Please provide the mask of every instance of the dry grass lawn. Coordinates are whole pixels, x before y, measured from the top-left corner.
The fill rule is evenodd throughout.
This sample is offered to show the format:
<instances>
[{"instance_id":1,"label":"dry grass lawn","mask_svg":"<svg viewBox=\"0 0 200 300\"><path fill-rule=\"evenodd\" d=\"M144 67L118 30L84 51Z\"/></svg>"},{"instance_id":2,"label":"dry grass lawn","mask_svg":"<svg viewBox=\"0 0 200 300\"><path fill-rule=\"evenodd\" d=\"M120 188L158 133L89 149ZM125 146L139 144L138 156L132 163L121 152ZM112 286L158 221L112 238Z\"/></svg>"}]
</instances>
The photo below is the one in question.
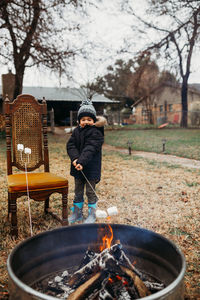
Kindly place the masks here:
<instances>
[{"instance_id":1,"label":"dry grass lawn","mask_svg":"<svg viewBox=\"0 0 200 300\"><path fill-rule=\"evenodd\" d=\"M97 193L99 197L98 209L105 209L114 205L118 207L119 213L117 216L113 216L110 222L126 224L137 226L149 229L163 235L176 243L184 253L187 263L187 268L185 278L185 284L186 288L185 299L200 299L200 267L199 263L200 255L200 207L199 203L200 187L200 173L198 169L184 168L168 163L164 163L137 157L133 155L131 156L112 151L104 150L103 157L102 180L97 186ZM9 234L9 230L10 226L7 220L7 204L6 171L5 151L0 151L0 184L1 188L0 193L0 231L1 235L0 254L0 299L7 299L8 278L6 266L6 261L9 254L16 244L30 236L30 232L27 201L26 198L18 200L18 216L19 236L17 240L13 240ZM63 176L67 176L69 180L69 206L72 206L73 196L73 179L69 174L69 160L66 154L65 147L66 137L50 137L50 153L51 171ZM34 234L60 226L57 222L53 220L48 216L43 216L43 205L37 202L31 201L33 228ZM56 194L51 198L54 199L53 208L59 210L61 201L59 195Z\"/></svg>"}]
</instances>

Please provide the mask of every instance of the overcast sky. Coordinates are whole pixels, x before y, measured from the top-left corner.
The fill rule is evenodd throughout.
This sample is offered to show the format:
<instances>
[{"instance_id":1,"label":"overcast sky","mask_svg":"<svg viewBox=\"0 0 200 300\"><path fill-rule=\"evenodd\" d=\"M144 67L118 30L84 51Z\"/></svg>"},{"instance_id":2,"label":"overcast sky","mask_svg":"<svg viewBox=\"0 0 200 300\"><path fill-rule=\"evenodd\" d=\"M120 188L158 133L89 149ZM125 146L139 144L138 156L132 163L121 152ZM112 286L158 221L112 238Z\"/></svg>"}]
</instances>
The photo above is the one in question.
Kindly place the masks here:
<instances>
[{"instance_id":1,"label":"overcast sky","mask_svg":"<svg viewBox=\"0 0 200 300\"><path fill-rule=\"evenodd\" d=\"M58 75L51 74L50 71L38 70L36 68L26 69L24 79L24 86L47 86L58 87L61 85L62 87L71 86L78 86L92 80L94 78L100 74L102 75L105 71L107 66L115 62L117 58L122 58L127 59L132 57L131 53L125 54L116 54L124 45L124 41L130 43L133 50L133 55L147 41L142 40L132 29L130 24L134 25L133 17L121 13L120 16L117 10L117 5L121 0L103 0L102 3L99 3L97 8L93 7L89 7L91 17L80 22L85 25L82 29L82 38L92 42L94 39L97 43L97 47L88 48L89 57L86 59L77 58L75 64L69 69L75 80L73 83L67 80L65 76L62 76L59 80ZM193 55L192 72L189 79L189 83L200 83L200 65L199 52ZM138 14L144 17L145 0L134 0L134 11ZM72 34L69 41L69 34L67 37L69 43L81 43L81 39ZM1 68L1 73L7 73L8 66ZM148 42L153 41L155 37L150 35ZM160 68L164 67L161 62ZM13 67L11 72L14 72Z\"/></svg>"}]
</instances>

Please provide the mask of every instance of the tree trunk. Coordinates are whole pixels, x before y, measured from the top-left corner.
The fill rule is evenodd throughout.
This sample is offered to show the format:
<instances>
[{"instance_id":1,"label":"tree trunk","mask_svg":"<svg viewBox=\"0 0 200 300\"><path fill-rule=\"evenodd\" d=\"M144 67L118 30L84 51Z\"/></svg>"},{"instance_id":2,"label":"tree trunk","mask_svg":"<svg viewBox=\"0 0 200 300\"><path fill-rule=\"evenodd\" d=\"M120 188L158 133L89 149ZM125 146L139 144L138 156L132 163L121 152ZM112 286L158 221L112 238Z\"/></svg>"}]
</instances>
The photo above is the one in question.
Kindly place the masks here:
<instances>
[{"instance_id":1,"label":"tree trunk","mask_svg":"<svg viewBox=\"0 0 200 300\"><path fill-rule=\"evenodd\" d=\"M149 115L149 122L152 126L154 123L153 118L152 109L150 108L148 113Z\"/></svg>"},{"instance_id":2,"label":"tree trunk","mask_svg":"<svg viewBox=\"0 0 200 300\"><path fill-rule=\"evenodd\" d=\"M181 127L186 128L187 128L188 124L188 78L189 77L185 76L183 78L181 90L182 109L182 116L181 123Z\"/></svg>"},{"instance_id":3,"label":"tree trunk","mask_svg":"<svg viewBox=\"0 0 200 300\"><path fill-rule=\"evenodd\" d=\"M18 69L16 67L15 70L16 68L15 84L14 95L14 99L16 99L16 97L22 93L23 85L24 70L25 68L23 67Z\"/></svg>"}]
</instances>

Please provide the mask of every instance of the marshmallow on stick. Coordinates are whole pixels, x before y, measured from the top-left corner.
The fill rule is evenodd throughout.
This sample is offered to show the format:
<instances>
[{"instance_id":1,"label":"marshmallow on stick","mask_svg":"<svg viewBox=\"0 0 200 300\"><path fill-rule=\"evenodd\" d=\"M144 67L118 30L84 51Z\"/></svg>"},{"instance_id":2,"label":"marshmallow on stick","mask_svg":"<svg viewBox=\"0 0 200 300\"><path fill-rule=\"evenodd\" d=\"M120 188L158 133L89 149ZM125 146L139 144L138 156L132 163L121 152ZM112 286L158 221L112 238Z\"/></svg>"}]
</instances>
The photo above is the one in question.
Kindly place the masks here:
<instances>
[{"instance_id":1,"label":"marshmallow on stick","mask_svg":"<svg viewBox=\"0 0 200 300\"><path fill-rule=\"evenodd\" d=\"M118 214L118 210L116 206L112 206L114 207L109 207L107 210L108 215L110 216L117 215Z\"/></svg>"},{"instance_id":2,"label":"marshmallow on stick","mask_svg":"<svg viewBox=\"0 0 200 300\"><path fill-rule=\"evenodd\" d=\"M29 162L29 156L31 153L31 149L27 147L24 149L25 154L27 154L28 160L28 164Z\"/></svg>"},{"instance_id":3,"label":"marshmallow on stick","mask_svg":"<svg viewBox=\"0 0 200 300\"><path fill-rule=\"evenodd\" d=\"M24 149L25 154L31 154L31 149L27 147Z\"/></svg>"},{"instance_id":4,"label":"marshmallow on stick","mask_svg":"<svg viewBox=\"0 0 200 300\"><path fill-rule=\"evenodd\" d=\"M17 144L17 150L21 152L24 150L24 145L22 144Z\"/></svg>"},{"instance_id":5,"label":"marshmallow on stick","mask_svg":"<svg viewBox=\"0 0 200 300\"><path fill-rule=\"evenodd\" d=\"M96 217L99 218L106 218L107 216L107 215L106 211L102 210L98 210L97 208L96 213Z\"/></svg>"},{"instance_id":6,"label":"marshmallow on stick","mask_svg":"<svg viewBox=\"0 0 200 300\"><path fill-rule=\"evenodd\" d=\"M112 206L114 207L109 207L107 210L107 212L103 210L96 210L96 217L99 218L107 218L105 217L110 216L116 215L118 214L118 210L116 206Z\"/></svg>"},{"instance_id":7,"label":"marshmallow on stick","mask_svg":"<svg viewBox=\"0 0 200 300\"><path fill-rule=\"evenodd\" d=\"M22 162L22 153L24 149L24 145L22 144L17 144L17 149L20 153L20 156Z\"/></svg>"}]
</instances>

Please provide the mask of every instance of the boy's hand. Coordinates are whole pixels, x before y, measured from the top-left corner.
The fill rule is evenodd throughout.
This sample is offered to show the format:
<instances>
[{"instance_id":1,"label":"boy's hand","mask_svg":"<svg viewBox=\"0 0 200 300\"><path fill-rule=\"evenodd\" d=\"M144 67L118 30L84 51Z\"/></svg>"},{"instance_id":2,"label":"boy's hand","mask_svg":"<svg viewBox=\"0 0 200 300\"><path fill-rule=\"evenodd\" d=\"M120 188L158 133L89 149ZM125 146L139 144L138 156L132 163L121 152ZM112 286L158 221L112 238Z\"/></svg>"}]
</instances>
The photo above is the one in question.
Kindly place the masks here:
<instances>
[{"instance_id":1,"label":"boy's hand","mask_svg":"<svg viewBox=\"0 0 200 300\"><path fill-rule=\"evenodd\" d=\"M72 163L75 168L77 164L77 159L75 159Z\"/></svg>"},{"instance_id":2,"label":"boy's hand","mask_svg":"<svg viewBox=\"0 0 200 300\"><path fill-rule=\"evenodd\" d=\"M83 166L81 164L77 164L75 167L76 169L80 171L83 170Z\"/></svg>"}]
</instances>

